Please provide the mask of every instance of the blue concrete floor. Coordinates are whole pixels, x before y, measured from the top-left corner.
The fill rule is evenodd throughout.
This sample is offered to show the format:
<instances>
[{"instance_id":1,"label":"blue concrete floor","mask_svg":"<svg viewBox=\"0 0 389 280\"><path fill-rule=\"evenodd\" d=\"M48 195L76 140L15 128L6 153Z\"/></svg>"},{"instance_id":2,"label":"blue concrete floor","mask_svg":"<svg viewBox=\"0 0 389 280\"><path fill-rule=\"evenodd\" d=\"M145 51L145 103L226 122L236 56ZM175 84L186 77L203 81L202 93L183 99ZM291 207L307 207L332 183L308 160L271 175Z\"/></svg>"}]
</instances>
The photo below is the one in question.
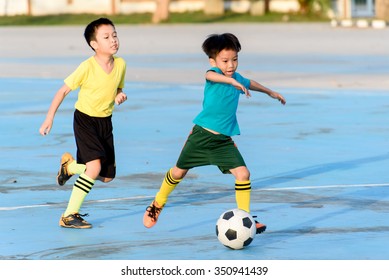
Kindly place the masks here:
<instances>
[{"instance_id":1,"label":"blue concrete floor","mask_svg":"<svg viewBox=\"0 0 389 280\"><path fill-rule=\"evenodd\" d=\"M372 50L371 54L330 54L316 57L283 53L279 56L264 53L241 57L240 69L249 75L259 70L272 73L272 88L282 93L288 101L286 107L262 94L254 94L251 99L241 99L238 115L242 134L234 138L250 169L252 182L252 213L269 226L268 230L258 237L244 250L230 250L220 244L215 236L215 223L221 213L235 207L233 177L221 174L215 166L193 169L172 195L160 218L158 225L151 229L143 228L142 215L158 189L165 173L175 162L192 125L192 120L201 108L203 84L196 80L191 83L126 80L128 101L116 109L113 117L117 162L117 178L109 184L97 183L87 198L82 209L94 227L89 230L64 229L58 226L58 221L67 204L75 177L64 187L55 186L55 178L61 154L66 151L76 153L72 129L72 114L77 92L71 93L60 107L51 134L44 138L37 133L54 93L62 85L62 79L50 77L8 77L6 68L1 68L0 86L0 146L2 159L0 163L0 260L244 260L248 261L297 260L388 260L389 206L389 175L387 168L389 162L387 113L389 106L389 91L376 78L389 75L388 55ZM169 54L152 54L149 62L143 60L146 56L123 54L132 64L128 67L154 67L168 71L187 70L191 68L208 68L203 56L191 53L177 55ZM347 78L346 84L355 77L366 77L358 89L358 79L350 89L343 84L323 86L322 81L315 85L314 79L322 76ZM39 66L79 62L81 57L69 56L64 60L39 59L32 57L27 62ZM301 86L282 80L277 84L277 70L284 79L287 75L301 79ZM17 57L0 58L0 67L5 63L20 63ZM373 81L370 88L366 82L370 77ZM3 267L8 263L0 262Z\"/></svg>"},{"instance_id":2,"label":"blue concrete floor","mask_svg":"<svg viewBox=\"0 0 389 280\"><path fill-rule=\"evenodd\" d=\"M298 89L281 89L289 103L284 107L264 95L254 95L250 100L242 99L238 115L243 135L234 137L252 173L252 212L268 225L268 230L260 236L245 250L233 251L221 246L215 235L215 223L221 212L235 207L232 175L221 175L215 166L193 169L175 191L155 228L145 230L141 221L144 210L157 190L166 170L173 164L192 125L191 121L201 105L201 85L192 86L151 84L127 84L135 92L142 91L147 98L140 99L134 95L115 112L114 119L117 153L118 178L109 184L97 183L87 199L82 210L89 213L88 221L95 226L90 230L71 230L58 227L58 220L67 203L74 178L64 187L57 187L54 182L60 156L65 151L75 152L71 127L74 95L65 100L56 118L51 136L41 137L37 132L50 99L51 91L62 81L35 79L2 79L3 90L7 97L1 100L1 130L8 132L1 135L2 160L0 164L1 180L1 211L2 229L0 233L1 259L105 259L260 259L264 260L301 259L329 260L338 259L350 259L363 260L388 258L388 246L389 176L385 169L388 164L386 110L389 104L389 96L380 92L321 91L316 89L314 94L301 93Z\"/></svg>"}]
</instances>

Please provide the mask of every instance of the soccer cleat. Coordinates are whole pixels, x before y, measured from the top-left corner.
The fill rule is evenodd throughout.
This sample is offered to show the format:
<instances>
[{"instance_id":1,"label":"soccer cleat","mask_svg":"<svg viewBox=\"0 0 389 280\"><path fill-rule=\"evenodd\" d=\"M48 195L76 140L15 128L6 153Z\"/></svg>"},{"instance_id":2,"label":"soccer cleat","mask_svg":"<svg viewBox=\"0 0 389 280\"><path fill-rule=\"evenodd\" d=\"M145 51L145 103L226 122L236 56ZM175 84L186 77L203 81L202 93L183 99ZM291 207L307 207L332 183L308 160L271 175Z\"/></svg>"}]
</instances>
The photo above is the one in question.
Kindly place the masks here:
<instances>
[{"instance_id":1,"label":"soccer cleat","mask_svg":"<svg viewBox=\"0 0 389 280\"><path fill-rule=\"evenodd\" d=\"M65 217L62 215L59 222L59 225L66 228L72 228L83 229L90 228L93 226L81 217L88 216L88 214L84 214L74 213L75 214L71 214Z\"/></svg>"},{"instance_id":2,"label":"soccer cleat","mask_svg":"<svg viewBox=\"0 0 389 280\"><path fill-rule=\"evenodd\" d=\"M154 200L151 204L151 205L147 207L143 218L143 223L145 227L150 228L154 226L156 224L161 211L162 211L163 205L162 207L158 205L158 203Z\"/></svg>"},{"instance_id":3,"label":"soccer cleat","mask_svg":"<svg viewBox=\"0 0 389 280\"><path fill-rule=\"evenodd\" d=\"M264 232L266 229L266 225L263 224L258 222L259 221L255 221L256 227L256 234L260 234Z\"/></svg>"},{"instance_id":4,"label":"soccer cleat","mask_svg":"<svg viewBox=\"0 0 389 280\"><path fill-rule=\"evenodd\" d=\"M256 234L260 234L264 232L266 229L267 228L266 225L259 222L255 220L256 230ZM257 218L257 216L253 216L253 218Z\"/></svg>"},{"instance_id":5,"label":"soccer cleat","mask_svg":"<svg viewBox=\"0 0 389 280\"><path fill-rule=\"evenodd\" d=\"M64 153L61 158L60 164L60 168L57 175L57 184L60 186L62 186L71 178L73 174L71 174L68 170L68 166L74 159L70 153Z\"/></svg>"}]
</instances>

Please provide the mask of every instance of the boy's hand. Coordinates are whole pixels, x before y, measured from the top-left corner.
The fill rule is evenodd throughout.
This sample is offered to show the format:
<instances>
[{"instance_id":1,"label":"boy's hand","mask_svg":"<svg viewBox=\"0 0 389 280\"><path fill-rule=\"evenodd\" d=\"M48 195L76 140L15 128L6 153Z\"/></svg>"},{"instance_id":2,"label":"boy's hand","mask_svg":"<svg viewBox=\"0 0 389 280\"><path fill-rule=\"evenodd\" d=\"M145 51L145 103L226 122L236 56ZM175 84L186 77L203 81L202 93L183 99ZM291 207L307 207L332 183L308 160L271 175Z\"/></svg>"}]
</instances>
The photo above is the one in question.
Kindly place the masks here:
<instances>
[{"instance_id":1,"label":"boy's hand","mask_svg":"<svg viewBox=\"0 0 389 280\"><path fill-rule=\"evenodd\" d=\"M127 97L125 93L124 92L120 92L120 94L119 92L115 98L115 102L118 106L119 105L126 101L127 99Z\"/></svg>"},{"instance_id":2,"label":"boy's hand","mask_svg":"<svg viewBox=\"0 0 389 280\"><path fill-rule=\"evenodd\" d=\"M247 98L251 97L251 95L248 89L234 79L232 77L232 82L231 84L237 89L243 91Z\"/></svg>"},{"instance_id":3,"label":"boy's hand","mask_svg":"<svg viewBox=\"0 0 389 280\"><path fill-rule=\"evenodd\" d=\"M278 93L273 91L273 93L272 91L269 95L273 98L278 100L282 103L281 104L285 105L286 104L286 100L285 99L282 95Z\"/></svg>"},{"instance_id":4,"label":"boy's hand","mask_svg":"<svg viewBox=\"0 0 389 280\"><path fill-rule=\"evenodd\" d=\"M42 124L39 130L39 133L43 136L48 135L52 127L53 121L48 119L45 119L45 120Z\"/></svg>"}]
</instances>

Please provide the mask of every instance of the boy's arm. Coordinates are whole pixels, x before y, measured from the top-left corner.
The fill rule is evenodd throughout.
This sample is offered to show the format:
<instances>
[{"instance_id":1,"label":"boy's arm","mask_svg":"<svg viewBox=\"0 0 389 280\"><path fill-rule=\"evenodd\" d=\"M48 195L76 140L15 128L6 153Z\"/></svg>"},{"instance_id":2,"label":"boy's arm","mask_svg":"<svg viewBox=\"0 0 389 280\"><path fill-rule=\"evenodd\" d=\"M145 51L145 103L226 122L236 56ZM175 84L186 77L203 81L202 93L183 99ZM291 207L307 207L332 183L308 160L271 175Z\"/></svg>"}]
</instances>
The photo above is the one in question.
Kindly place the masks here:
<instances>
[{"instance_id":1,"label":"boy's arm","mask_svg":"<svg viewBox=\"0 0 389 280\"><path fill-rule=\"evenodd\" d=\"M278 100L284 105L286 104L286 101L282 95L264 86L253 80L250 80L250 89L256 91L262 92L267 94L271 97Z\"/></svg>"},{"instance_id":2,"label":"boy's arm","mask_svg":"<svg viewBox=\"0 0 389 280\"><path fill-rule=\"evenodd\" d=\"M40 134L43 135L47 135L50 131L52 127L54 118L57 110L62 102L66 96L71 90L65 83L57 92L54 97L47 113L46 118L42 124L39 130Z\"/></svg>"},{"instance_id":3,"label":"boy's arm","mask_svg":"<svg viewBox=\"0 0 389 280\"><path fill-rule=\"evenodd\" d=\"M118 88L117 90L117 94L115 98L115 102L118 106L119 105L127 100L127 96L126 95L122 90L122 88Z\"/></svg>"},{"instance_id":4,"label":"boy's arm","mask_svg":"<svg viewBox=\"0 0 389 280\"><path fill-rule=\"evenodd\" d=\"M248 89L245 87L240 83L233 78L232 77L228 77L224 75L218 73L214 71L207 71L205 78L210 81L218 83L224 83L233 85L236 88L244 92L247 97L251 96Z\"/></svg>"}]
</instances>

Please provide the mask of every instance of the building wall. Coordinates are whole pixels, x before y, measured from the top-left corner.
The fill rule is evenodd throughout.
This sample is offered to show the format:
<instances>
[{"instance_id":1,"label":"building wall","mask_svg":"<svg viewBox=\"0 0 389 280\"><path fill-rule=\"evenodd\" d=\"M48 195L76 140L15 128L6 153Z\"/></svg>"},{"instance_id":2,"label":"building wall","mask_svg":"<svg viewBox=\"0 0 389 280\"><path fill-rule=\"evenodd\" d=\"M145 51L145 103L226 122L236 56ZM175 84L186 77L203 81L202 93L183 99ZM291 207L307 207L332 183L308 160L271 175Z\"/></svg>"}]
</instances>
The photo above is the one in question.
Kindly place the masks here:
<instances>
[{"instance_id":1,"label":"building wall","mask_svg":"<svg viewBox=\"0 0 389 280\"><path fill-rule=\"evenodd\" d=\"M156 2L153 0L0 0L0 16L25 15L44 15L55 14L78 13L107 14L113 14L118 13L122 14L145 13L153 13L156 8ZM204 0L171 0L169 8L171 12L203 11L205 5ZM281 12L297 11L299 7L298 0L270 0L270 10ZM243 13L250 11L251 0L225 0L225 9Z\"/></svg>"},{"instance_id":2,"label":"building wall","mask_svg":"<svg viewBox=\"0 0 389 280\"><path fill-rule=\"evenodd\" d=\"M36 15L62 14L69 13L93 13L97 14L104 13L112 13L111 0L0 0L0 15L27 15L25 14Z\"/></svg>"},{"instance_id":3,"label":"building wall","mask_svg":"<svg viewBox=\"0 0 389 280\"><path fill-rule=\"evenodd\" d=\"M383 20L389 22L389 0L376 0L376 15L378 19Z\"/></svg>"}]
</instances>

